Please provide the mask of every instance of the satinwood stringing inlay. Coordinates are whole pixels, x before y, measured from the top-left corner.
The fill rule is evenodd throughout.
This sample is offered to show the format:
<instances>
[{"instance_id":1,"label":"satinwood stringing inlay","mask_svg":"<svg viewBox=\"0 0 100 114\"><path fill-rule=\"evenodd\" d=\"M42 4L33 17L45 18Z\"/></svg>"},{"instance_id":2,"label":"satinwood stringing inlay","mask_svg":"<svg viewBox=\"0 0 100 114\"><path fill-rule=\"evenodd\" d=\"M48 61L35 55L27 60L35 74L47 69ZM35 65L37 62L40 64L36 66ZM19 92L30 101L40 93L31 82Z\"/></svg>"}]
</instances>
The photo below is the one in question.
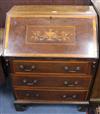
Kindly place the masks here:
<instances>
[{"instance_id":1,"label":"satinwood stringing inlay","mask_svg":"<svg viewBox=\"0 0 100 114\"><path fill-rule=\"evenodd\" d=\"M75 34L75 27L73 26L59 26L61 27L57 26L56 27L48 26L36 26L28 25L30 26L26 26L26 43L66 43L64 44L68 43L67 44L71 43L75 43L76 39Z\"/></svg>"}]
</instances>

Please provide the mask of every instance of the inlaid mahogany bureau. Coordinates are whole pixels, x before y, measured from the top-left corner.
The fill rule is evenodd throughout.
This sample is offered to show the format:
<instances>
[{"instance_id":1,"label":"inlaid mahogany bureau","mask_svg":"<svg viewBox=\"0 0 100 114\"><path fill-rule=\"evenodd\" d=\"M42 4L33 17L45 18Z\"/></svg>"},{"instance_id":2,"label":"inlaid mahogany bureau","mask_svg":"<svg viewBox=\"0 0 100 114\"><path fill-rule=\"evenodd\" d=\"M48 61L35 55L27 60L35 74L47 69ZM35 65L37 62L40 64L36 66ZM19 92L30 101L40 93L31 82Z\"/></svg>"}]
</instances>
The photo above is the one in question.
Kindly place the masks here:
<instances>
[{"instance_id":1,"label":"inlaid mahogany bureau","mask_svg":"<svg viewBox=\"0 0 100 114\"><path fill-rule=\"evenodd\" d=\"M4 45L4 55L6 63L9 67L10 79L11 77L13 91L15 98L15 103L16 110L24 110L24 105L37 103L42 104L46 103L47 104L53 103L58 104L87 104L89 100L90 90L91 89L96 70L96 66L98 61L98 55L97 32L97 16L95 11L92 6L78 6L56 5L58 6L52 5L31 5L29 6L15 6L7 13L6 24L5 38Z\"/></svg>"}]
</instances>

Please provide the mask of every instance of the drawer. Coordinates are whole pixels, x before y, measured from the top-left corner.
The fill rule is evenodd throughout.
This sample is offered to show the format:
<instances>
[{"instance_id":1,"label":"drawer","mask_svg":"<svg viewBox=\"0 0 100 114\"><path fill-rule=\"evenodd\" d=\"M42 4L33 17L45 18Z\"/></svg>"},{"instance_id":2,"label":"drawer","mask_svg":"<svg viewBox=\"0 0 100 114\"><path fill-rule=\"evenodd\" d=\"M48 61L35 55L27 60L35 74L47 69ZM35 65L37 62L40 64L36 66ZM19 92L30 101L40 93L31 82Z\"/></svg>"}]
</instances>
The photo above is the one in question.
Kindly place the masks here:
<instances>
[{"instance_id":1,"label":"drawer","mask_svg":"<svg viewBox=\"0 0 100 114\"><path fill-rule=\"evenodd\" d=\"M45 75L47 74L42 75L36 74L34 75L27 75L29 76L25 75L16 75L14 76L13 74L12 79L12 81L14 86L22 86L37 87L46 87L44 88L48 87L46 88L51 87L58 87L67 88L71 88L75 87L79 89L88 89L91 79L91 78L90 76L86 77L78 76L66 76L62 75L58 77L54 75L47 75L49 74Z\"/></svg>"},{"instance_id":2,"label":"drawer","mask_svg":"<svg viewBox=\"0 0 100 114\"><path fill-rule=\"evenodd\" d=\"M75 73L88 74L90 73L91 67L90 62L86 61L87 62L83 61L36 61L28 60L30 61L26 60L27 61L23 60L14 60L13 63L14 73Z\"/></svg>"},{"instance_id":3,"label":"drawer","mask_svg":"<svg viewBox=\"0 0 100 114\"><path fill-rule=\"evenodd\" d=\"M37 89L33 90L15 90L16 98L22 100L39 100L46 101L44 100L51 101L81 101L86 100L87 92L88 91L73 91L75 90L70 91L64 90L65 91L61 90L54 90L42 89L38 90L40 89Z\"/></svg>"}]
</instances>

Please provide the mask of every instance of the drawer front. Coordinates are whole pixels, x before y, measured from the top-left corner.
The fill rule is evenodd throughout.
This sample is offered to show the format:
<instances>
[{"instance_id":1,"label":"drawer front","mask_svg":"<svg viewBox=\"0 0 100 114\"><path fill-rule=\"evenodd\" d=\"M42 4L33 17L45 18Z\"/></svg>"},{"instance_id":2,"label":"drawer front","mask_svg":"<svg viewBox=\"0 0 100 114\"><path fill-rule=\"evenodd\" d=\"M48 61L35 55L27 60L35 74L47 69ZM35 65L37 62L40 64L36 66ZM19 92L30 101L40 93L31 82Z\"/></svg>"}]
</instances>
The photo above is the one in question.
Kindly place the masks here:
<instances>
[{"instance_id":1,"label":"drawer front","mask_svg":"<svg viewBox=\"0 0 100 114\"><path fill-rule=\"evenodd\" d=\"M89 62L79 61L29 61L15 60L14 62L13 60L13 64L14 72L17 73L76 73L89 74L91 69L90 69L91 67L89 66L91 66Z\"/></svg>"},{"instance_id":2,"label":"drawer front","mask_svg":"<svg viewBox=\"0 0 100 114\"><path fill-rule=\"evenodd\" d=\"M32 100L41 100L46 101L44 100L53 101L81 101L86 100L87 91L66 91L58 90L60 91L54 90L16 90L16 93L15 91L17 99Z\"/></svg>"},{"instance_id":3,"label":"drawer front","mask_svg":"<svg viewBox=\"0 0 100 114\"><path fill-rule=\"evenodd\" d=\"M66 76L63 76L63 75L59 77L54 76L54 77L49 75L49 76L45 74L46 75L28 75L30 76L24 75L16 75L14 76L13 74L12 78L13 82L12 80L14 86L23 86L38 87L46 87L44 88L49 87L59 87L70 88L77 87L79 89L88 89L91 79L91 77L85 77L79 76L81 77L73 76L68 76L70 77Z\"/></svg>"}]
</instances>

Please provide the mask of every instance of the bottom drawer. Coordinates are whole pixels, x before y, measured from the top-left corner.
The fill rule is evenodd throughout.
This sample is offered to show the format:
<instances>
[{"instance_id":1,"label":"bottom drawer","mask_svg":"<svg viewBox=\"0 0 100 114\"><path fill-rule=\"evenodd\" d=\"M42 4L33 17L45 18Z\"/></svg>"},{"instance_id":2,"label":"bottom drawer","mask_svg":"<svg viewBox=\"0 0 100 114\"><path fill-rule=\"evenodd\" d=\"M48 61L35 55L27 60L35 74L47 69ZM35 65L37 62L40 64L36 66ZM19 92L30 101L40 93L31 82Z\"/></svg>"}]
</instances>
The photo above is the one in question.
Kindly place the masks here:
<instances>
[{"instance_id":1,"label":"bottom drawer","mask_svg":"<svg viewBox=\"0 0 100 114\"><path fill-rule=\"evenodd\" d=\"M80 91L78 91L72 90L74 91L70 90L63 90L65 91L61 90L53 90L41 89L37 89L35 90L15 90L16 98L21 100L25 99L23 100L34 100L38 101L36 100L42 101L40 100L46 101L44 100L51 101L82 101L86 100L87 93L88 92L84 90Z\"/></svg>"}]
</instances>

